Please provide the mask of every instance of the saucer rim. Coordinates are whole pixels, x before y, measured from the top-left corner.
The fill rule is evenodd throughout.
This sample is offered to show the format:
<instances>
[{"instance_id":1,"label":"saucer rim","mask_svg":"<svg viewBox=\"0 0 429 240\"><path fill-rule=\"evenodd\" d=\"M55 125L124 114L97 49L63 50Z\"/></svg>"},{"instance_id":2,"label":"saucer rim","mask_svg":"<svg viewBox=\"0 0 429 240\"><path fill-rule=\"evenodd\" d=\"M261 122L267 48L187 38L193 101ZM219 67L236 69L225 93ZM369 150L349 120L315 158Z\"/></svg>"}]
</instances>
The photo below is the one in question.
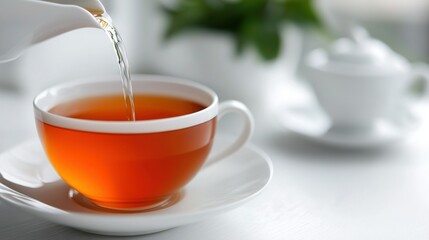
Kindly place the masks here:
<instances>
[{"instance_id":1,"label":"saucer rim","mask_svg":"<svg viewBox=\"0 0 429 240\"><path fill-rule=\"evenodd\" d=\"M315 109L321 113L325 114L321 108L320 105L313 101L309 101L303 104L298 104L294 105L290 104L283 105L283 110L277 114L277 122L281 128L290 132L295 135L314 142L331 147L352 148L358 149L361 148L373 148L391 144L399 141L409 133L416 129L419 125L420 121L416 115L412 110L406 108L399 102L393 109L400 109L408 115L412 116L411 124L405 127L396 128L398 133L391 137L384 137L387 136L378 134L373 131L370 134L360 135L364 137L356 138L357 135L349 134L346 133L342 134L327 133L325 132L319 135L303 131L299 128L296 128L287 123L284 119L286 115L298 115L292 113L291 108L308 109ZM392 123L392 116L385 116L377 120L384 123ZM333 125L328 116L325 116L327 121L327 128ZM317 119L322 115L318 113Z\"/></svg>"}]
</instances>

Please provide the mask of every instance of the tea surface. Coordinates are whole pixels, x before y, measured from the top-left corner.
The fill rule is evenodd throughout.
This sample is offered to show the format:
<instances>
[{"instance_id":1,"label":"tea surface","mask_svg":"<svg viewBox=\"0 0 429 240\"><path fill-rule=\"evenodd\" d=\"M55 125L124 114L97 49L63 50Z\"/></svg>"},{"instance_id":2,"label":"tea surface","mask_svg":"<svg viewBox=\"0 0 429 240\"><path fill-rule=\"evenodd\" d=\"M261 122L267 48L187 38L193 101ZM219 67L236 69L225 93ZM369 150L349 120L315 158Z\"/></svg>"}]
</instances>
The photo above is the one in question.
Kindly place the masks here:
<instances>
[{"instance_id":1,"label":"tea surface","mask_svg":"<svg viewBox=\"0 0 429 240\"><path fill-rule=\"evenodd\" d=\"M91 120L118 121L128 121L127 110L124 104L124 100L122 95L111 95L107 96L92 97L80 99L58 105L49 110L49 112L59 115L67 117ZM134 98L135 106L136 120L149 120L173 117L175 117L199 111L205 108L204 106L198 103L191 101L174 97L151 95L135 95Z\"/></svg>"}]
</instances>

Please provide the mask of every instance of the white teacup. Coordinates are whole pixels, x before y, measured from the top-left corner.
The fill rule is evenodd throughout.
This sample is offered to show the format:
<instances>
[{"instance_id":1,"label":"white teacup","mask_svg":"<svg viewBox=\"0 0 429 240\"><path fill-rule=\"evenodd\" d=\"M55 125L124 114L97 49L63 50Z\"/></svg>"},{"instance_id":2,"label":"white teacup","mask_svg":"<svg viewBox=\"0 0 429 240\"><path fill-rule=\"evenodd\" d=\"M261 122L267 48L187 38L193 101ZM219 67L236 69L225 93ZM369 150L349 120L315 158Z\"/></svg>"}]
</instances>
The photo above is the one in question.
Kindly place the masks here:
<instances>
[{"instance_id":1,"label":"white teacup","mask_svg":"<svg viewBox=\"0 0 429 240\"><path fill-rule=\"evenodd\" d=\"M356 131L371 130L378 119L384 118L399 102L404 100L404 95L419 76L429 80L429 69L425 64L411 65L407 60L391 51L386 45L376 40L370 39L362 29L358 29L353 40L347 39L340 39L335 43L330 52L321 49L311 52L307 60L307 78L321 107L328 115L332 123L333 128L350 131Z\"/></svg>"},{"instance_id":2,"label":"white teacup","mask_svg":"<svg viewBox=\"0 0 429 240\"><path fill-rule=\"evenodd\" d=\"M245 105L236 101L229 101L218 103L218 98L215 92L200 84L170 77L147 75L133 75L134 98L136 105L136 121L127 121L120 79L116 77L91 78L85 81L78 81L49 88L38 95L34 101L35 118L41 142L50 161L62 179L81 195L101 207L123 210L144 210L163 206L173 198L198 172L204 164L210 164L223 159L243 147L253 133L253 117ZM235 141L226 148L212 153L211 149L216 133L217 120L225 114L236 112L242 121L242 131Z\"/></svg>"}]
</instances>

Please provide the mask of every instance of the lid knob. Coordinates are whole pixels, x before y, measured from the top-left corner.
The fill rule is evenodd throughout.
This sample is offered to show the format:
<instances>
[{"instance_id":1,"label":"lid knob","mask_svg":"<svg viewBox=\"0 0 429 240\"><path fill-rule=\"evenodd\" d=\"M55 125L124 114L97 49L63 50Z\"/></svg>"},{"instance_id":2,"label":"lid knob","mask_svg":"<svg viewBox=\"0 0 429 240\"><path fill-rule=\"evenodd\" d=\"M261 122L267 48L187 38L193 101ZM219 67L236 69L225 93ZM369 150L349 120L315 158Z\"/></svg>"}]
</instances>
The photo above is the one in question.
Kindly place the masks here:
<instances>
[{"instance_id":1,"label":"lid knob","mask_svg":"<svg viewBox=\"0 0 429 240\"><path fill-rule=\"evenodd\" d=\"M309 65L318 68L323 68L326 70L331 72L336 71L348 72L350 74L383 74L394 73L399 71L403 71L408 68L408 64L406 60L393 51L384 43L371 37L364 27L357 26L352 28L348 38L342 38L335 41L330 48L326 50L320 49L313 51L309 56Z\"/></svg>"}]
</instances>

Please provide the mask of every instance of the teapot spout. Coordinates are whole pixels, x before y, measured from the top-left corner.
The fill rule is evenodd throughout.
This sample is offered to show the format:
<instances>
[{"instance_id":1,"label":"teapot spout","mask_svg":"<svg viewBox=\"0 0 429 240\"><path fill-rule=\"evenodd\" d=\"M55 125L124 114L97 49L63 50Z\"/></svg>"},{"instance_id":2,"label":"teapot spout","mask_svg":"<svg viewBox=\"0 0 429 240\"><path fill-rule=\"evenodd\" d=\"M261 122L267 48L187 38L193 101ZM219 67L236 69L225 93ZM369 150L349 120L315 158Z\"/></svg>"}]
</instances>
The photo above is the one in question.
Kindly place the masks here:
<instances>
[{"instance_id":1,"label":"teapot spout","mask_svg":"<svg viewBox=\"0 0 429 240\"><path fill-rule=\"evenodd\" d=\"M33 43L37 43L61 34L70 31L81 28L101 28L101 27L98 21L94 16L96 15L81 7L75 5L71 5L55 4L48 3L52 9L39 26L38 30L33 35ZM97 11L102 9L92 9L93 11ZM43 11L47 11L47 7Z\"/></svg>"},{"instance_id":2,"label":"teapot spout","mask_svg":"<svg viewBox=\"0 0 429 240\"><path fill-rule=\"evenodd\" d=\"M79 6L85 9L94 15L101 15L105 13L105 9L104 7L99 0L43 0L45 1L55 3L68 5L72 5Z\"/></svg>"},{"instance_id":3,"label":"teapot spout","mask_svg":"<svg viewBox=\"0 0 429 240\"><path fill-rule=\"evenodd\" d=\"M0 0L0 36L0 63L10 61L16 59L21 55L25 48L66 32L81 28L102 28L94 16L94 15L104 13L104 8L98 0L53 0L50 2L45 1L13 0ZM57 4L59 3L70 3L68 4ZM74 4L81 4L83 7Z\"/></svg>"}]
</instances>

